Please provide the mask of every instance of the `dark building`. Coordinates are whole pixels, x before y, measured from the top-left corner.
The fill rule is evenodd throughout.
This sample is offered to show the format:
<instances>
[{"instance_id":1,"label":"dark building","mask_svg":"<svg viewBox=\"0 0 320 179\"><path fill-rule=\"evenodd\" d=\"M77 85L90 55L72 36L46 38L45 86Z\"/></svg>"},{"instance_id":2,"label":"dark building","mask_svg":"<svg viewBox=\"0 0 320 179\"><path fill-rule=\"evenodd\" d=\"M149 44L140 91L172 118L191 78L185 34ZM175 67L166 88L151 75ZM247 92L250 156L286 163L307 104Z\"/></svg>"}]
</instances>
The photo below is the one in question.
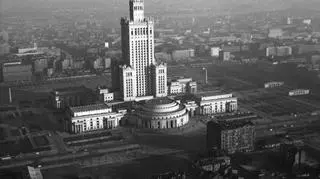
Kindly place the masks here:
<instances>
[{"instance_id":1,"label":"dark building","mask_svg":"<svg viewBox=\"0 0 320 179\"><path fill-rule=\"evenodd\" d=\"M224 151L228 153L242 152L246 152L254 150L255 131L255 127L251 121L243 120L237 120L235 121L222 121L214 122L212 121L207 124L207 147L209 151L215 149Z\"/></svg>"},{"instance_id":2,"label":"dark building","mask_svg":"<svg viewBox=\"0 0 320 179\"><path fill-rule=\"evenodd\" d=\"M32 79L32 65L26 64L22 64L22 62L14 62L10 63L6 63L2 64L1 71L1 77L2 81L7 82L16 82L31 81Z\"/></svg>"},{"instance_id":3,"label":"dark building","mask_svg":"<svg viewBox=\"0 0 320 179\"><path fill-rule=\"evenodd\" d=\"M120 62L118 60L114 59L112 59L111 62L111 70L112 86L113 90L116 91L120 90L120 73L119 68Z\"/></svg>"},{"instance_id":4,"label":"dark building","mask_svg":"<svg viewBox=\"0 0 320 179\"><path fill-rule=\"evenodd\" d=\"M95 102L95 96L92 90L87 88L83 86L78 86L80 87L70 87L66 88L54 89L50 94L49 100L52 106L57 109L65 109L68 107L82 106L92 104Z\"/></svg>"}]
</instances>

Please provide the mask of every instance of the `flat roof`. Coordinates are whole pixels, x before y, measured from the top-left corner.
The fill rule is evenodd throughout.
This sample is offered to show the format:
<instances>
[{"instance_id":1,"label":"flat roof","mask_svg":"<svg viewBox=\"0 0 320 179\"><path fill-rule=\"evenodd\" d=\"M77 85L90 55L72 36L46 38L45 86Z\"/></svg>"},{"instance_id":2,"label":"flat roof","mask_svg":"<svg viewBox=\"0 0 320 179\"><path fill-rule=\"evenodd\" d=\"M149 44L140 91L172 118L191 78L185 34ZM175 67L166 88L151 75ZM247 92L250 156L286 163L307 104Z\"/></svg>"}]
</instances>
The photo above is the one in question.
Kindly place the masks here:
<instances>
[{"instance_id":1,"label":"flat roof","mask_svg":"<svg viewBox=\"0 0 320 179\"><path fill-rule=\"evenodd\" d=\"M220 126L222 130L228 130L240 128L246 126L254 126L254 125L251 121L247 120L235 120L233 121L220 121L209 123L208 123L209 125L213 123L214 124L216 124Z\"/></svg>"},{"instance_id":2,"label":"flat roof","mask_svg":"<svg viewBox=\"0 0 320 179\"><path fill-rule=\"evenodd\" d=\"M107 105L103 103L98 103L100 104L87 105L85 106L71 107L70 106L70 110L75 113L78 112L92 111L97 110L107 109L111 108Z\"/></svg>"},{"instance_id":3,"label":"flat roof","mask_svg":"<svg viewBox=\"0 0 320 179\"><path fill-rule=\"evenodd\" d=\"M71 87L61 88L53 89L54 92L62 93L75 92L84 91L82 92L88 91L91 89L84 87L86 86L77 86L75 87Z\"/></svg>"},{"instance_id":4,"label":"flat roof","mask_svg":"<svg viewBox=\"0 0 320 179\"><path fill-rule=\"evenodd\" d=\"M202 92L199 92L195 94L195 96L200 97L205 97L214 96L225 95L230 94L232 93L227 93L223 91L219 90L215 90L217 91Z\"/></svg>"}]
</instances>

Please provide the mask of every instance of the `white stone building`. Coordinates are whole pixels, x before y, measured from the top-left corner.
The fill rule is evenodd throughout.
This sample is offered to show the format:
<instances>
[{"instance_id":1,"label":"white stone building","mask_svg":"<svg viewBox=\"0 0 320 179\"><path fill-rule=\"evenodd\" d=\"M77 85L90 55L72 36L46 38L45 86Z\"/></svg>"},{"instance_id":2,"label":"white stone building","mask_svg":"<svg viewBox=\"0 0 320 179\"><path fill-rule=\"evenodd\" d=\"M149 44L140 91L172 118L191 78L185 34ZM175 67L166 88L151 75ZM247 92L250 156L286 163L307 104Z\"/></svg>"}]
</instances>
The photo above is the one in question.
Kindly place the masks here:
<instances>
[{"instance_id":1,"label":"white stone building","mask_svg":"<svg viewBox=\"0 0 320 179\"><path fill-rule=\"evenodd\" d=\"M125 101L132 101L136 98L152 95L156 97L161 96L166 96L167 91L163 92L163 87L159 84L159 80L161 80L161 84L166 81L166 68L164 73L159 73L167 66L164 65L157 67L159 65L155 62L154 51L154 22L150 19L144 17L144 4L143 0L130 0L129 3L130 18L121 18L121 29L122 51L123 60L119 70L120 76L120 91L122 95L122 99ZM153 69L158 69L158 72L153 72ZM117 75L113 75L115 81ZM156 74L160 76L151 75ZM164 80L161 79L165 76ZM167 89L166 85L164 89Z\"/></svg>"},{"instance_id":2,"label":"white stone building","mask_svg":"<svg viewBox=\"0 0 320 179\"><path fill-rule=\"evenodd\" d=\"M201 115L208 115L221 113L232 112L237 111L238 107L237 100L238 99L231 94L227 94L215 93L213 94L198 94L197 97L197 102L199 107L197 109L197 113Z\"/></svg>"},{"instance_id":3,"label":"white stone building","mask_svg":"<svg viewBox=\"0 0 320 179\"><path fill-rule=\"evenodd\" d=\"M68 111L67 112L67 125L66 125L69 132L74 133L80 133L93 131L97 130L110 129L115 128L120 124L120 120L124 117L124 114L119 112L113 112L112 109L105 104L96 104L94 105L83 106L75 107L70 107Z\"/></svg>"}]
</instances>

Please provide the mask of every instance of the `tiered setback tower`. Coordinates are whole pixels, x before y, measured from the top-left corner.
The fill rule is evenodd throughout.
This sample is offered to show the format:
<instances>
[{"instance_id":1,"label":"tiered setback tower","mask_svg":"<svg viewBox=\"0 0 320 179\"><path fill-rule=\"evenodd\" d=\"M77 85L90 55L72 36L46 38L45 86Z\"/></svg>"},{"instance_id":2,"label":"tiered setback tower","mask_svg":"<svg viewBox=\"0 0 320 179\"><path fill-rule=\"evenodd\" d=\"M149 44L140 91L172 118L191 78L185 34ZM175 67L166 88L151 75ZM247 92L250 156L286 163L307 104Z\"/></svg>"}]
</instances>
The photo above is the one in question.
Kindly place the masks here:
<instances>
[{"instance_id":1,"label":"tiered setback tower","mask_svg":"<svg viewBox=\"0 0 320 179\"><path fill-rule=\"evenodd\" d=\"M144 4L143 0L130 0L129 3L130 15L130 19L124 18L121 19L122 52L123 62L124 63L120 68L120 90L122 97L124 101L131 101L138 97L149 96L154 95L155 97L160 96L166 96L167 93L166 90L158 90L155 88L163 86L161 85L154 85L153 81L159 78L153 75L158 73L152 71L160 68L153 68L157 66L154 57L154 24L152 20L144 17ZM131 72L136 74L131 76L127 76L128 74L131 75ZM161 80L165 83L167 76L165 74L165 80ZM159 94L159 91L166 91L163 93ZM164 84L166 89L166 82L165 84Z\"/></svg>"}]
</instances>

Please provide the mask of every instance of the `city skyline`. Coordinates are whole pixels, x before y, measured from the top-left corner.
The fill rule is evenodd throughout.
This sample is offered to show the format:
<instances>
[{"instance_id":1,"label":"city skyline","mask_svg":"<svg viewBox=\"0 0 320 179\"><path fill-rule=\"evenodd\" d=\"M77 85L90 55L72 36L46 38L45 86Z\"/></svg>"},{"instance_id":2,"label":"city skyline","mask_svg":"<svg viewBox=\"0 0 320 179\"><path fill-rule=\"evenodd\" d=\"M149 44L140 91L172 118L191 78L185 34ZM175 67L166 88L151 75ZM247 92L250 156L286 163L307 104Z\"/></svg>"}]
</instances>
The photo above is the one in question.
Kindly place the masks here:
<instances>
[{"instance_id":1,"label":"city skyline","mask_svg":"<svg viewBox=\"0 0 320 179\"><path fill-rule=\"evenodd\" d=\"M0 32L0 178L44 179L82 179L113 178L130 179L151 178L162 179L259 178L320 179L320 19L320 11L316 8L320 3L316 0L305 1L301 0L179 0L175 1L163 0L21 0L12 1L2 0Z\"/></svg>"}]
</instances>

